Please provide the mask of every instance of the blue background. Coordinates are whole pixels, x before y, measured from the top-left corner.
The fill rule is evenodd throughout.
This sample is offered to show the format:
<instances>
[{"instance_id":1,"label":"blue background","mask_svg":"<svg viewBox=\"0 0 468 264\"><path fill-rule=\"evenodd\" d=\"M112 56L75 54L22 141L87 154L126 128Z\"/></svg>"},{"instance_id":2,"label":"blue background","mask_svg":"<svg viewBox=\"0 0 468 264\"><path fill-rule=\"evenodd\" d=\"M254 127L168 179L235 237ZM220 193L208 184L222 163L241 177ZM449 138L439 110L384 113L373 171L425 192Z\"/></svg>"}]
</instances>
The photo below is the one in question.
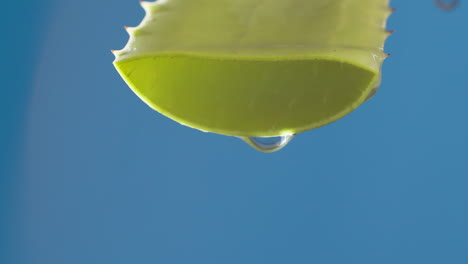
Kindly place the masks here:
<instances>
[{"instance_id":1,"label":"blue background","mask_svg":"<svg viewBox=\"0 0 468 264\"><path fill-rule=\"evenodd\" d=\"M468 263L468 48L468 2L452 13L441 11L430 1L394 0L392 6L398 8L389 20L388 27L397 31L387 42L386 51L393 54L384 64L382 88L373 99L345 118L328 126L301 134L280 152L269 154L256 152L238 139L197 131L180 125L151 110L129 90L112 66L113 56L108 50L123 48L128 38L122 26L136 26L144 15L137 1L48 0L32 1L2 3L8 15L2 17L2 68L0 180L0 263L12 264L153 263L169 264L214 263L352 263L361 264Z\"/></svg>"}]
</instances>

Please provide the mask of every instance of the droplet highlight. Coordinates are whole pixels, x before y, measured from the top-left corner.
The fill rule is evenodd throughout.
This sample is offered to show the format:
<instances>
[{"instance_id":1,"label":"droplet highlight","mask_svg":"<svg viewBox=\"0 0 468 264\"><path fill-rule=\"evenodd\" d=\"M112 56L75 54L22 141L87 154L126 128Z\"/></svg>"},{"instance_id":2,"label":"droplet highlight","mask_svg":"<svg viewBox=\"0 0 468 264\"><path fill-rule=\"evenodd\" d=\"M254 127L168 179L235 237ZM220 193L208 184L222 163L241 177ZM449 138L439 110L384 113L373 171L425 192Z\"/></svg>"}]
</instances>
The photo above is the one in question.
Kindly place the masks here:
<instances>
[{"instance_id":1,"label":"droplet highlight","mask_svg":"<svg viewBox=\"0 0 468 264\"><path fill-rule=\"evenodd\" d=\"M296 135L292 134L291 135L287 135L272 137L241 137L241 139L245 141L248 144L255 149L259 151L268 153L275 152L281 149L287 145L294 137Z\"/></svg>"}]
</instances>

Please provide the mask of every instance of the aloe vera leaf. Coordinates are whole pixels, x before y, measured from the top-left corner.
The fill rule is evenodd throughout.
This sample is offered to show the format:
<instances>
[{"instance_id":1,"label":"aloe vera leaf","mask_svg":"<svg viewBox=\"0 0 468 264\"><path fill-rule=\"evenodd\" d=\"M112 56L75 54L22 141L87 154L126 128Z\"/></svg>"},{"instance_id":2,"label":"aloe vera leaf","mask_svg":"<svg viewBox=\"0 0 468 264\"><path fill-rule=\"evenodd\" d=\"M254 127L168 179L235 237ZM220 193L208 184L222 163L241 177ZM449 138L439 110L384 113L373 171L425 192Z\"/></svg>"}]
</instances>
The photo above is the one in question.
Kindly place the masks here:
<instances>
[{"instance_id":1,"label":"aloe vera leaf","mask_svg":"<svg viewBox=\"0 0 468 264\"><path fill-rule=\"evenodd\" d=\"M316 128L333 122L349 113L365 101L380 81L381 64L387 56L383 50L385 40L389 34L385 29L385 23L391 11L386 0L200 0L196 1L180 0L167 0L155 2L142 2L147 14L138 27L129 29L130 39L124 49L115 52L116 57L114 65L127 83L140 98L154 109L180 123L200 130L235 136L260 137L292 134Z\"/></svg>"}]
</instances>

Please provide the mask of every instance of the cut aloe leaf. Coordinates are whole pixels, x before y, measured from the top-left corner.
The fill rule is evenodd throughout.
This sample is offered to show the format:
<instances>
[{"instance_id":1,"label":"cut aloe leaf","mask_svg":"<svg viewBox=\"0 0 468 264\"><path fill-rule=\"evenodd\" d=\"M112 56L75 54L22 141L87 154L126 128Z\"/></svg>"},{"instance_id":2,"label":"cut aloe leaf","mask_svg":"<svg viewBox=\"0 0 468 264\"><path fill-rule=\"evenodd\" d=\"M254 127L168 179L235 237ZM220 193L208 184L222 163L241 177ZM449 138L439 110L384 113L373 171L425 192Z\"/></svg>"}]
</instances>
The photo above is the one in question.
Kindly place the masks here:
<instances>
[{"instance_id":1,"label":"cut aloe leaf","mask_svg":"<svg viewBox=\"0 0 468 264\"><path fill-rule=\"evenodd\" d=\"M130 39L125 48L116 52L115 67L134 92L152 108L180 123L197 129L226 135L248 137L268 137L293 134L316 128L333 122L354 110L373 94L380 81L381 64L387 56L383 51L383 46L389 32L385 31L385 23L391 11L388 7L388 0L199 0L195 1L179 0L167 0L155 2L142 2L147 15L138 27L129 29Z\"/></svg>"}]
</instances>

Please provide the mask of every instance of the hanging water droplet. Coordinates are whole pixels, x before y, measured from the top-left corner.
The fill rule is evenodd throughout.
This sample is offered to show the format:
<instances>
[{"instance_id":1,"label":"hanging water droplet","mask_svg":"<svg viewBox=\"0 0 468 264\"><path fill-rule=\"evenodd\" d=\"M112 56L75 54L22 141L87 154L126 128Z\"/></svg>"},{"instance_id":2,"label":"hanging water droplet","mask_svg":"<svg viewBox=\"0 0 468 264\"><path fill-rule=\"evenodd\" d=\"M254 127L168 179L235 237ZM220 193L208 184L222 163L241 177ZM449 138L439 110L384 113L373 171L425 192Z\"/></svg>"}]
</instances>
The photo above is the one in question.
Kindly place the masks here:
<instances>
[{"instance_id":1,"label":"hanging water droplet","mask_svg":"<svg viewBox=\"0 0 468 264\"><path fill-rule=\"evenodd\" d=\"M295 135L291 134L292 135L287 135L272 137L241 137L242 141L243 140L252 147L257 150L264 152L273 152L277 151L281 149L285 146L292 140Z\"/></svg>"}]
</instances>

